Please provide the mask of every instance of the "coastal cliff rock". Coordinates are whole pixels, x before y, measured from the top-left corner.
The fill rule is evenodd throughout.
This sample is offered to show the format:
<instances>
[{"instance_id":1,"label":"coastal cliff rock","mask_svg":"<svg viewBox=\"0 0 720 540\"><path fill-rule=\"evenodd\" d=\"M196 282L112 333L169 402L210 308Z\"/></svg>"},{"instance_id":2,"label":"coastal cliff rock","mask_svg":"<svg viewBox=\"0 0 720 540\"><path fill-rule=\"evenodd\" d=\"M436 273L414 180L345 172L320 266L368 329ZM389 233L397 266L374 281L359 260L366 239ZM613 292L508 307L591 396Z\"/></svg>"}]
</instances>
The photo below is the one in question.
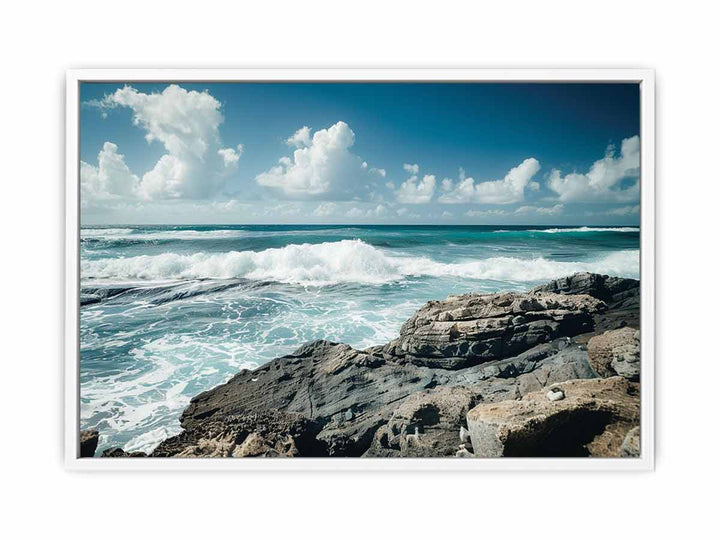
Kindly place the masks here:
<instances>
[{"instance_id":1,"label":"coastal cliff rock","mask_svg":"<svg viewBox=\"0 0 720 540\"><path fill-rule=\"evenodd\" d=\"M549 292L569 295L586 294L605 302L608 308L605 312L594 315L595 326L594 332L598 333L608 330L629 326L636 328L640 328L640 289L638 280L590 273L577 273L570 276L554 280L545 285L534 288L530 293Z\"/></svg>"},{"instance_id":2,"label":"coastal cliff rock","mask_svg":"<svg viewBox=\"0 0 720 540\"><path fill-rule=\"evenodd\" d=\"M396 407L387 423L377 430L370 447L364 457L420 457L453 456L457 453L462 442L459 436L460 430L466 427L465 415L482 397L479 391L470 387L446 387L416 393L410 396Z\"/></svg>"},{"instance_id":3,"label":"coastal cliff rock","mask_svg":"<svg viewBox=\"0 0 720 540\"><path fill-rule=\"evenodd\" d=\"M106 458L108 457L113 458L129 458L144 457L148 457L146 453L137 451L135 452L126 452L121 448L117 447L115 448L106 449L102 452L101 457Z\"/></svg>"},{"instance_id":4,"label":"coastal cliff rock","mask_svg":"<svg viewBox=\"0 0 720 540\"><path fill-rule=\"evenodd\" d=\"M640 428L641 427L637 426L628 431L620 448L620 457L639 457L641 449Z\"/></svg>"},{"instance_id":5,"label":"coastal cliff rock","mask_svg":"<svg viewBox=\"0 0 720 540\"><path fill-rule=\"evenodd\" d=\"M638 424L640 416L639 386L621 377L612 377L606 379L572 380L557 385L565 396L561 399L552 401L544 390L528 394L521 399L490 404L480 404L468 412L467 421L475 457L578 457L583 456L606 457L618 457L627 433Z\"/></svg>"},{"instance_id":6,"label":"coastal cliff rock","mask_svg":"<svg viewBox=\"0 0 720 540\"><path fill-rule=\"evenodd\" d=\"M152 457L275 457L320 456L325 455L325 446L316 439L320 426L302 415L274 410L269 410L261 413L232 414L226 415L221 419L197 424L181 433L162 442L152 453Z\"/></svg>"},{"instance_id":7,"label":"coastal cliff rock","mask_svg":"<svg viewBox=\"0 0 720 540\"><path fill-rule=\"evenodd\" d=\"M587 295L563 295L550 292L536 292L532 294L507 293L483 295L479 294L469 294L449 297L445 300L428 302L402 326L399 337L384 347L383 352L415 364L433 368L458 369L493 360L514 356L536 345L561 337L570 337L593 329L593 315L605 311L606 307L602 301Z\"/></svg>"},{"instance_id":8,"label":"coastal cliff rock","mask_svg":"<svg viewBox=\"0 0 720 540\"><path fill-rule=\"evenodd\" d=\"M97 430L82 430L80 433L80 457L94 457L95 451L96 451L99 439L99 434Z\"/></svg>"},{"instance_id":9,"label":"coastal cliff rock","mask_svg":"<svg viewBox=\"0 0 720 540\"><path fill-rule=\"evenodd\" d=\"M640 331L630 327L618 328L593 337L588 342L588 351L590 366L602 377L606 377L618 375L637 382L640 378Z\"/></svg>"},{"instance_id":10,"label":"coastal cliff rock","mask_svg":"<svg viewBox=\"0 0 720 540\"><path fill-rule=\"evenodd\" d=\"M586 344L599 332L624 327L639 319L639 285L638 281L579 273L525 293L467 294L427 303L403 325L399 337L388 344L362 350L324 340L311 342L254 370L242 370L228 382L194 397L181 416L182 433L159 444L151 457L280 457L284 456L423 457L487 455L582 455L617 455L626 434L637 421L633 407L640 402L632 382L621 378L599 379L590 364ZM480 411L494 411L493 429L480 427ZM562 387L565 398L548 402L548 387ZM472 416L476 431L471 445L466 433ZM537 433L527 426L539 425ZM532 415L537 403L540 413Z\"/></svg>"}]
</instances>

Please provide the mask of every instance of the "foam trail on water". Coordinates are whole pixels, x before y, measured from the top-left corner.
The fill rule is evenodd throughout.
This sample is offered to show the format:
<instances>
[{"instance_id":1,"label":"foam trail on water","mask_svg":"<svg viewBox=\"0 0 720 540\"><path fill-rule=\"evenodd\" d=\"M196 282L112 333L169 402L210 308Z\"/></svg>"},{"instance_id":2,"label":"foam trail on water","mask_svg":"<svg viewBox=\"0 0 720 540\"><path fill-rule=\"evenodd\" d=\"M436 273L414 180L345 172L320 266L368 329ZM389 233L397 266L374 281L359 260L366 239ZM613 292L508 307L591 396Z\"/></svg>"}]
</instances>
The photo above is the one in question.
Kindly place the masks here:
<instances>
[{"instance_id":1,"label":"foam trail on water","mask_svg":"<svg viewBox=\"0 0 720 540\"><path fill-rule=\"evenodd\" d=\"M215 279L241 278L318 286L342 283L380 284L398 281L410 276L455 277L525 282L552 279L577 272L594 272L636 278L639 273L639 250L618 251L594 261L554 261L543 258L526 259L507 257L496 257L459 263L442 263L426 257L405 257L390 254L359 240L343 240L318 244L296 244L260 251L234 251L216 254L198 253L190 255L167 253L158 255L82 261L81 272L83 280L120 280Z\"/></svg>"},{"instance_id":2,"label":"foam trail on water","mask_svg":"<svg viewBox=\"0 0 720 540\"><path fill-rule=\"evenodd\" d=\"M591 227L583 226L585 227L573 228L559 228L537 229L528 229L528 231L533 232L546 233L550 234L567 233L592 232L614 232L618 233L631 232L638 232L641 230L636 227ZM501 232L500 230L495 232Z\"/></svg>"}]
</instances>

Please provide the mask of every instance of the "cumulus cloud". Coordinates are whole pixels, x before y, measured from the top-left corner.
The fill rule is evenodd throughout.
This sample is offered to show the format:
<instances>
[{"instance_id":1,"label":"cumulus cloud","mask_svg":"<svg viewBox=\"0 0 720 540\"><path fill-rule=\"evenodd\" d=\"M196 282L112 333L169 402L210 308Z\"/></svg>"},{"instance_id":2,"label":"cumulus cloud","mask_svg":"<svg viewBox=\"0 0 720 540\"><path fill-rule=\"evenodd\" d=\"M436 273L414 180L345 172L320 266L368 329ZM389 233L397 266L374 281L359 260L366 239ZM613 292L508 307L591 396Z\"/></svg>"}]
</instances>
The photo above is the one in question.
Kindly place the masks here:
<instances>
[{"instance_id":1,"label":"cumulus cloud","mask_svg":"<svg viewBox=\"0 0 720 540\"><path fill-rule=\"evenodd\" d=\"M417 164L409 164L405 163L402 168L407 172L413 175L417 175L419 172L419 165Z\"/></svg>"},{"instance_id":2,"label":"cumulus cloud","mask_svg":"<svg viewBox=\"0 0 720 540\"><path fill-rule=\"evenodd\" d=\"M86 206L96 202L129 199L137 196L139 184L139 178L131 172L124 160L124 155L118 153L118 146L110 142L105 142L98 156L98 165L96 166L81 161L80 171L81 187L81 203Z\"/></svg>"},{"instance_id":3,"label":"cumulus cloud","mask_svg":"<svg viewBox=\"0 0 720 540\"><path fill-rule=\"evenodd\" d=\"M166 152L147 173L136 183L136 177L121 167L114 171L115 177L105 179L105 184L127 183L126 192L132 191L136 197L147 200L160 199L203 199L213 195L222 187L228 169L234 168L242 153L242 145L232 148L222 148L218 127L223 121L220 102L207 92L188 91L177 85L170 85L159 93L143 93L129 85L89 105L99 107L103 110L124 107L131 109L133 114L133 123L145 131L145 138L148 143L161 142ZM95 182L92 169L85 164L81 179L90 186ZM117 147L107 142L102 151L107 151L108 144L114 146L117 155ZM103 167L99 160L98 167L90 166L101 171ZM93 191L89 186L85 191Z\"/></svg>"},{"instance_id":4,"label":"cumulus cloud","mask_svg":"<svg viewBox=\"0 0 720 540\"><path fill-rule=\"evenodd\" d=\"M359 157L349 151L355 141L355 134L345 122L340 121L329 128L316 131L310 139L310 128L303 127L286 141L296 148L292 157L284 157L279 160L278 165L256 176L255 180L258 184L275 190L286 198L294 199L329 198L336 200L346 200L357 198L366 188L376 173Z\"/></svg>"},{"instance_id":5,"label":"cumulus cloud","mask_svg":"<svg viewBox=\"0 0 720 540\"><path fill-rule=\"evenodd\" d=\"M548 181L548 187L559 195L559 199L564 202L631 202L637 200L639 195L640 141L638 135L623 140L619 155L613 145L608 146L604 157L593 164L587 173L573 173L563 176L559 170L553 170ZM630 185L622 185L625 180L631 180Z\"/></svg>"},{"instance_id":6,"label":"cumulus cloud","mask_svg":"<svg viewBox=\"0 0 720 540\"><path fill-rule=\"evenodd\" d=\"M472 177L464 177L462 171L460 180L456 183L449 179L444 179L441 186L443 193L438 199L441 203L450 204L477 203L490 204L509 204L524 201L524 193L526 188L537 189L536 183L531 181L533 177L540 169L540 163L534 158L528 158L508 172L503 179L476 183Z\"/></svg>"},{"instance_id":7,"label":"cumulus cloud","mask_svg":"<svg viewBox=\"0 0 720 540\"><path fill-rule=\"evenodd\" d=\"M563 204L557 204L551 207L533 206L522 206L516 209L514 213L521 214L525 214L534 213L542 215L557 215L563 212L564 206Z\"/></svg>"},{"instance_id":8,"label":"cumulus cloud","mask_svg":"<svg viewBox=\"0 0 720 540\"><path fill-rule=\"evenodd\" d=\"M224 166L228 168L235 166L238 162L243 152L244 148L242 144L238 144L236 148L223 148L218 150L217 153L222 157Z\"/></svg>"},{"instance_id":9,"label":"cumulus cloud","mask_svg":"<svg viewBox=\"0 0 720 540\"><path fill-rule=\"evenodd\" d=\"M322 217L327 217L332 215L336 213L337 209L337 205L332 202L324 202L317 206L313 213L315 216Z\"/></svg>"},{"instance_id":10,"label":"cumulus cloud","mask_svg":"<svg viewBox=\"0 0 720 540\"><path fill-rule=\"evenodd\" d=\"M286 144L298 148L306 147L311 145L311 130L308 126L304 126L299 129L290 137L286 140Z\"/></svg>"},{"instance_id":11,"label":"cumulus cloud","mask_svg":"<svg viewBox=\"0 0 720 540\"><path fill-rule=\"evenodd\" d=\"M430 202L435 192L436 179L434 175L425 175L420 181L416 173L420 171L418 165L408 166L407 164L403 167L410 172L415 171L412 176L401 184L399 188L395 191L395 195L398 202L406 204L424 204Z\"/></svg>"}]
</instances>

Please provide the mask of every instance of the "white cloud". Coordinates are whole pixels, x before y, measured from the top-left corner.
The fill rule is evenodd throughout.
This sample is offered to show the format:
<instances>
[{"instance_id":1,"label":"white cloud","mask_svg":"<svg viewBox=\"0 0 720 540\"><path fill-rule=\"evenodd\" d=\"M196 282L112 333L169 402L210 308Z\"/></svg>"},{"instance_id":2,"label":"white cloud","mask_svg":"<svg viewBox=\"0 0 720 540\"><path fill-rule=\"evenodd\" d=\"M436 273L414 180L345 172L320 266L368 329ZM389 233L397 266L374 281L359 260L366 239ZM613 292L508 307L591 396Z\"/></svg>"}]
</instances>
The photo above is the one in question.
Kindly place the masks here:
<instances>
[{"instance_id":1,"label":"white cloud","mask_svg":"<svg viewBox=\"0 0 720 540\"><path fill-rule=\"evenodd\" d=\"M363 217L366 215L364 211L356 207L353 207L347 211L346 216L350 218L356 218Z\"/></svg>"},{"instance_id":2,"label":"white cloud","mask_svg":"<svg viewBox=\"0 0 720 540\"><path fill-rule=\"evenodd\" d=\"M407 164L407 163L403 165L403 169L407 172L413 175L417 175L419 172L419 165L417 164Z\"/></svg>"},{"instance_id":3,"label":"white cloud","mask_svg":"<svg viewBox=\"0 0 720 540\"><path fill-rule=\"evenodd\" d=\"M327 217L332 215L336 213L337 209L337 205L332 202L323 202L317 206L313 213L315 216L322 217Z\"/></svg>"},{"instance_id":4,"label":"white cloud","mask_svg":"<svg viewBox=\"0 0 720 540\"><path fill-rule=\"evenodd\" d=\"M564 208L564 204L557 204L551 207L526 206L522 206L516 209L515 213L521 214L534 213L544 215L556 215L561 213Z\"/></svg>"},{"instance_id":5,"label":"white cloud","mask_svg":"<svg viewBox=\"0 0 720 540\"><path fill-rule=\"evenodd\" d=\"M286 140L286 144L299 148L310 146L312 142L310 136L311 130L308 126L304 126L299 129L290 137Z\"/></svg>"},{"instance_id":6,"label":"white cloud","mask_svg":"<svg viewBox=\"0 0 720 540\"><path fill-rule=\"evenodd\" d=\"M504 216L508 214L507 210L499 209L491 209L487 210L468 210L464 215L468 217L476 217L499 216Z\"/></svg>"},{"instance_id":7,"label":"white cloud","mask_svg":"<svg viewBox=\"0 0 720 540\"><path fill-rule=\"evenodd\" d=\"M421 181L418 181L418 176L414 175L402 183L395 193L398 202L406 204L424 204L430 202L434 193L436 180L434 175L425 175Z\"/></svg>"},{"instance_id":8,"label":"white cloud","mask_svg":"<svg viewBox=\"0 0 720 540\"><path fill-rule=\"evenodd\" d=\"M278 165L256 176L257 183L263 186L275 189L285 197L293 199L303 199L323 197L339 200L356 198L367 186L373 175L364 161L349 150L354 145L355 135L345 122L340 121L329 128L316 131L310 140L309 128L301 128L287 141L297 147L292 158L286 157L281 158Z\"/></svg>"},{"instance_id":9,"label":"white cloud","mask_svg":"<svg viewBox=\"0 0 720 540\"><path fill-rule=\"evenodd\" d=\"M372 167L374 168L370 168L370 172L379 176L383 178L386 177L386 170L381 168L376 168Z\"/></svg>"},{"instance_id":10,"label":"white cloud","mask_svg":"<svg viewBox=\"0 0 720 540\"><path fill-rule=\"evenodd\" d=\"M242 144L234 148L222 148L218 127L223 121L220 102L207 92L188 91L176 85L169 85L162 92L146 94L130 86L126 86L101 100L89 103L104 110L120 107L127 107L133 111L133 123L145 131L145 138L148 143L158 141L164 146L166 153L162 155L151 170L145 173L140 181L124 166L111 170L105 166L106 178L102 183L115 186L119 183L127 184L123 189L141 199L202 199L214 195L223 184L227 170L234 168L242 152ZM89 186L83 187L84 193L93 192L93 172L86 163L85 172L81 174ZM105 169L99 159L98 171Z\"/></svg>"},{"instance_id":11,"label":"white cloud","mask_svg":"<svg viewBox=\"0 0 720 540\"><path fill-rule=\"evenodd\" d=\"M608 146L604 158L595 162L587 173L572 173L564 176L557 170L553 170L548 181L548 187L559 195L559 199L564 202L615 202L619 203L636 201L639 195L640 141L638 135L622 140L619 156L614 146ZM630 186L623 187L621 182L626 179L634 180Z\"/></svg>"},{"instance_id":12,"label":"white cloud","mask_svg":"<svg viewBox=\"0 0 720 540\"><path fill-rule=\"evenodd\" d=\"M243 152L244 148L242 144L238 144L236 149L230 148L226 148L220 149L216 152L222 157L224 166L228 168L235 166L238 162Z\"/></svg>"},{"instance_id":13,"label":"white cloud","mask_svg":"<svg viewBox=\"0 0 720 540\"><path fill-rule=\"evenodd\" d=\"M631 206L626 206L606 211L606 215L624 216L638 214L640 210L640 205L629 205Z\"/></svg>"},{"instance_id":14,"label":"white cloud","mask_svg":"<svg viewBox=\"0 0 720 540\"><path fill-rule=\"evenodd\" d=\"M400 207L396 212L399 217L414 219L417 219L421 217L419 213L411 212L408 208L404 207Z\"/></svg>"},{"instance_id":15,"label":"white cloud","mask_svg":"<svg viewBox=\"0 0 720 540\"><path fill-rule=\"evenodd\" d=\"M470 177L461 178L457 185L450 179L443 180L442 185L443 194L438 199L441 203L450 204L475 203L494 204L509 204L524 201L524 190L531 182L532 177L540 170L540 163L534 158L528 158L508 172L503 179L476 183L474 179ZM536 189L532 185L530 189Z\"/></svg>"},{"instance_id":16,"label":"white cloud","mask_svg":"<svg viewBox=\"0 0 720 540\"><path fill-rule=\"evenodd\" d=\"M83 205L87 206L99 202L134 198L137 194L139 183L138 177L131 172L124 160L124 155L117 153L118 146L110 142L105 142L102 149L98 155L98 167L81 161L80 175L81 183L81 200Z\"/></svg>"}]
</instances>

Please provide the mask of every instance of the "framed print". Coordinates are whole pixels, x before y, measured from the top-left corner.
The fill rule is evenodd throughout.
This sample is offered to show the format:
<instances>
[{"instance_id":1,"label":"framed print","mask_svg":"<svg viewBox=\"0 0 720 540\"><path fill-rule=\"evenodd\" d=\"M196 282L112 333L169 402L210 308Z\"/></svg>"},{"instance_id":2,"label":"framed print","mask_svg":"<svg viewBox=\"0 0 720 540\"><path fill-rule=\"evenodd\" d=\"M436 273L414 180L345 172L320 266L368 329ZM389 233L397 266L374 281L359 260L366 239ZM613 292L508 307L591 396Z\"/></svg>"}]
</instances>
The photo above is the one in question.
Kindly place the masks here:
<instances>
[{"instance_id":1,"label":"framed print","mask_svg":"<svg viewBox=\"0 0 720 540\"><path fill-rule=\"evenodd\" d=\"M66 465L74 469L241 469L649 470L653 468L654 311L654 74L648 70L316 69L226 69L220 70L76 70L67 73L66 400Z\"/></svg>"}]
</instances>

